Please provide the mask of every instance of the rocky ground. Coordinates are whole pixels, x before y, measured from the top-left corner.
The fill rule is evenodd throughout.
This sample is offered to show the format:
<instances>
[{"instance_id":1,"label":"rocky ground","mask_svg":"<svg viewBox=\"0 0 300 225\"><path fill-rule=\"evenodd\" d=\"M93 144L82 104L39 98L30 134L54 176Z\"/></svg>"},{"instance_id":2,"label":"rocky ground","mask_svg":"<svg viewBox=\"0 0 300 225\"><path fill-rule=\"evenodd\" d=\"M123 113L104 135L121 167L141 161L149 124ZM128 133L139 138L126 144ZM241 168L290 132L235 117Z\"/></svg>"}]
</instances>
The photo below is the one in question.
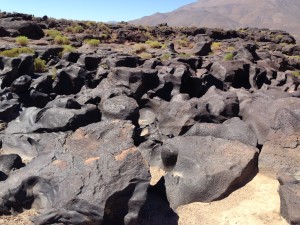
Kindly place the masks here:
<instances>
[{"instance_id":1,"label":"rocky ground","mask_svg":"<svg viewBox=\"0 0 300 225\"><path fill-rule=\"evenodd\" d=\"M0 224L29 224L31 220L36 225L54 224L153 225L200 224L300 224L300 110L300 46L295 43L295 39L286 32L248 28L236 31L204 28L172 28L165 24L155 27L138 27L126 23L106 24L87 21L71 21L48 18L36 18L29 15L0 13L0 118L1 122L0 145Z\"/></svg>"}]
</instances>

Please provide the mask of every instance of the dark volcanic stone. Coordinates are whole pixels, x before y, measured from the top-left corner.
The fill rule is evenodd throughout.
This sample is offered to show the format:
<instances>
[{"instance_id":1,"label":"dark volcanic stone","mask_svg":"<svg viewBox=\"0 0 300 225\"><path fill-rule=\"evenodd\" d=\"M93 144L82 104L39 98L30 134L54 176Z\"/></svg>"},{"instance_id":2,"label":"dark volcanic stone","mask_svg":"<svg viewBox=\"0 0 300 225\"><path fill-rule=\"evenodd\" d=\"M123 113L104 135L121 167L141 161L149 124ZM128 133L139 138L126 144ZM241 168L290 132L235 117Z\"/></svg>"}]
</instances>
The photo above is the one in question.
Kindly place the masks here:
<instances>
[{"instance_id":1,"label":"dark volcanic stone","mask_svg":"<svg viewBox=\"0 0 300 225\"><path fill-rule=\"evenodd\" d=\"M300 183L296 184L291 184L281 185L279 189L280 200L281 202L280 206L280 210L282 217L286 219L291 225L299 225L300 223Z\"/></svg>"},{"instance_id":2,"label":"dark volcanic stone","mask_svg":"<svg viewBox=\"0 0 300 225\"><path fill-rule=\"evenodd\" d=\"M130 120L137 121L138 117L138 105L136 101L132 98L125 96L118 96L104 100L101 104L100 107L103 117L103 119L121 119L126 120L126 119Z\"/></svg>"},{"instance_id":3,"label":"dark volcanic stone","mask_svg":"<svg viewBox=\"0 0 300 225\"><path fill-rule=\"evenodd\" d=\"M81 88L84 84L85 79L87 74L85 70L77 66L73 65L73 66L68 67L58 71L54 81L52 85L53 89L54 92L61 95L64 94L74 94L80 91Z\"/></svg>"},{"instance_id":4,"label":"dark volcanic stone","mask_svg":"<svg viewBox=\"0 0 300 225\"><path fill-rule=\"evenodd\" d=\"M205 123L198 123L192 126L184 135L185 136L211 136L228 140L236 140L247 145L256 146L257 146L257 139L255 133L250 129L249 125L248 125L237 117L227 120L221 124Z\"/></svg>"},{"instance_id":5,"label":"dark volcanic stone","mask_svg":"<svg viewBox=\"0 0 300 225\"><path fill-rule=\"evenodd\" d=\"M15 21L6 20L2 19L0 22L0 26L1 26L6 29L9 29L18 31L19 35L22 35L27 37L31 39L39 39L43 38L45 34L44 33L42 29L37 23L29 21L21 21L13 20Z\"/></svg>"},{"instance_id":6,"label":"dark volcanic stone","mask_svg":"<svg viewBox=\"0 0 300 225\"><path fill-rule=\"evenodd\" d=\"M177 137L165 141L160 149L163 163L168 172L165 176L165 183L167 196L171 206L174 209L181 205L199 201L202 202L208 202L219 199L224 197L240 185L242 185L249 181L249 178L254 176L257 171L257 163L258 149L241 143L240 142L216 138L210 136L204 137L188 136L190 137Z\"/></svg>"},{"instance_id":7,"label":"dark volcanic stone","mask_svg":"<svg viewBox=\"0 0 300 225\"><path fill-rule=\"evenodd\" d=\"M34 107L26 108L20 115L18 119L9 123L5 133L9 134L21 133L42 132L50 132L72 130L90 123L99 121L101 116L99 110L96 106L92 105L86 105L80 109L54 108L47 108L39 109Z\"/></svg>"},{"instance_id":8,"label":"dark volcanic stone","mask_svg":"<svg viewBox=\"0 0 300 225\"><path fill-rule=\"evenodd\" d=\"M32 207L43 210L44 214L37 218L36 224L50 224L61 223L82 224L82 221L89 222L94 221L105 224L135 224L138 218L139 212L146 200L150 177L149 170L137 148L134 146L132 138L134 126L128 122L115 121L95 123L79 129L72 133L54 133L31 135L38 143L39 155L35 158L22 170L12 175L4 182L0 182L0 213L6 213L10 210L14 211Z\"/></svg>"},{"instance_id":9,"label":"dark volcanic stone","mask_svg":"<svg viewBox=\"0 0 300 225\"><path fill-rule=\"evenodd\" d=\"M211 51L211 46L212 42L210 41L206 42L200 42L196 43L196 44L193 49L194 50L192 50L194 54L200 56L204 56L208 55Z\"/></svg>"}]
</instances>

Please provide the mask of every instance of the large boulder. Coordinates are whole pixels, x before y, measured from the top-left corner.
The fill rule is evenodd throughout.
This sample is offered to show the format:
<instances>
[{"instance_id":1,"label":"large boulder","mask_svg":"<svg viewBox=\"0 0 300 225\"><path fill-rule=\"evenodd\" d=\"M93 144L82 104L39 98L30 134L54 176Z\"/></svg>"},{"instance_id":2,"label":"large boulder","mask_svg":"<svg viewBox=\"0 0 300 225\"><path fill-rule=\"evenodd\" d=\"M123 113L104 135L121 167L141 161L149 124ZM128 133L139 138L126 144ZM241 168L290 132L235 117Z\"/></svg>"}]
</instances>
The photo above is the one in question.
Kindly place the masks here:
<instances>
[{"instance_id":1,"label":"large boulder","mask_svg":"<svg viewBox=\"0 0 300 225\"><path fill-rule=\"evenodd\" d=\"M74 132L63 133L31 134L38 150L38 156L29 163L21 170L10 175L6 181L0 183L0 214L21 211L25 208L34 208L43 212L35 220L35 224L72 224L76 225L83 224L136 224L141 207L145 204L150 178L149 169L138 150L134 145L132 138L134 127L131 123L115 120L113 121L96 123L80 128Z\"/></svg>"},{"instance_id":2,"label":"large boulder","mask_svg":"<svg viewBox=\"0 0 300 225\"><path fill-rule=\"evenodd\" d=\"M0 95L0 120L6 121L8 122L18 117L21 105L19 101L19 97L15 94L7 90L3 90L2 94L1 92Z\"/></svg>"},{"instance_id":3,"label":"large boulder","mask_svg":"<svg viewBox=\"0 0 300 225\"><path fill-rule=\"evenodd\" d=\"M103 119L119 119L137 121L139 113L138 112L139 107L138 106L137 102L132 98L122 95L121 96L117 96L112 98L106 99L101 103L100 107L103 117Z\"/></svg>"},{"instance_id":4,"label":"large boulder","mask_svg":"<svg viewBox=\"0 0 300 225\"><path fill-rule=\"evenodd\" d=\"M234 118L227 120L221 124L205 123L198 123L192 126L183 136L211 136L228 140L236 140L247 145L255 146L256 148L257 144L257 139L255 134L251 129L248 124L247 124L237 117L234 117Z\"/></svg>"},{"instance_id":5,"label":"large boulder","mask_svg":"<svg viewBox=\"0 0 300 225\"><path fill-rule=\"evenodd\" d=\"M54 80L52 86L54 92L61 95L63 94L67 95L70 94L74 94L80 91L80 90L85 83L85 79L87 74L85 70L77 66L73 65L58 71Z\"/></svg>"},{"instance_id":6,"label":"large boulder","mask_svg":"<svg viewBox=\"0 0 300 225\"><path fill-rule=\"evenodd\" d=\"M289 178L290 179L282 178L284 177L279 177L280 187L279 186L280 204L280 213L283 218L286 219L289 224L294 225L299 225L300 223L300 186L299 171L296 173L292 174L288 174Z\"/></svg>"},{"instance_id":7,"label":"large boulder","mask_svg":"<svg viewBox=\"0 0 300 225\"><path fill-rule=\"evenodd\" d=\"M108 79L114 82L114 86L117 87L121 86L120 87L124 86L129 88L134 94L135 98L138 99L143 96L146 92L157 87L159 84L158 71L153 69L134 68L122 67L117 67L110 70L113 72L108 75Z\"/></svg>"},{"instance_id":8,"label":"large boulder","mask_svg":"<svg viewBox=\"0 0 300 225\"><path fill-rule=\"evenodd\" d=\"M33 75L34 71L34 56L32 55L22 55L21 57L15 58L0 57L0 80L1 88L10 87L13 82L18 78L23 75Z\"/></svg>"},{"instance_id":9,"label":"large boulder","mask_svg":"<svg viewBox=\"0 0 300 225\"><path fill-rule=\"evenodd\" d=\"M210 41L205 41L201 42L197 42L193 49L192 48L192 52L196 55L201 56L207 56L211 51L211 46L212 42Z\"/></svg>"},{"instance_id":10,"label":"large boulder","mask_svg":"<svg viewBox=\"0 0 300 225\"><path fill-rule=\"evenodd\" d=\"M270 90L268 91L257 91L252 94L251 97L245 98L240 104L240 112L239 114L243 119L251 128L255 133L258 139L258 144L262 145L266 141L268 136L271 132L274 125L275 119L276 119L278 125L280 128L280 124L281 118L283 123L285 121L292 126L287 126L286 132L292 133L299 130L298 126L299 122L295 123L293 128L293 121L297 121L299 117L298 115L298 111L300 104L299 98L289 97L290 95L277 90ZM281 115L289 115L287 120ZM286 109L292 113L287 113L287 111L282 109ZM282 129L285 129L283 125ZM277 120L275 117L277 116Z\"/></svg>"},{"instance_id":11,"label":"large boulder","mask_svg":"<svg viewBox=\"0 0 300 225\"><path fill-rule=\"evenodd\" d=\"M247 63L243 61L217 61L212 64L210 71L211 74L222 81L235 88L242 88L242 87L247 89L251 88L249 81L249 73L250 65Z\"/></svg>"},{"instance_id":12,"label":"large boulder","mask_svg":"<svg viewBox=\"0 0 300 225\"><path fill-rule=\"evenodd\" d=\"M10 18L6 19L2 19L0 22L0 26L1 26L5 29L13 30L17 31L19 35L22 35L27 37L31 39L39 39L43 38L45 34L44 33L42 29L36 22L28 21L10 20Z\"/></svg>"},{"instance_id":13,"label":"large boulder","mask_svg":"<svg viewBox=\"0 0 300 225\"><path fill-rule=\"evenodd\" d=\"M26 133L39 132L50 132L72 130L90 123L100 121L100 117L101 117L99 109L93 105L86 105L80 109L55 108L45 108L41 109L33 107L27 108L24 110L16 120L10 122L6 130L6 134Z\"/></svg>"},{"instance_id":14,"label":"large boulder","mask_svg":"<svg viewBox=\"0 0 300 225\"><path fill-rule=\"evenodd\" d=\"M208 202L220 199L226 196L238 187L244 184L257 173L257 164L258 148L243 144L241 142L216 138L209 136L205 137L189 136L187 137L175 137L164 142L160 149L164 169L169 172L164 176L167 196L172 208L177 208L178 206L194 202Z\"/></svg>"}]
</instances>

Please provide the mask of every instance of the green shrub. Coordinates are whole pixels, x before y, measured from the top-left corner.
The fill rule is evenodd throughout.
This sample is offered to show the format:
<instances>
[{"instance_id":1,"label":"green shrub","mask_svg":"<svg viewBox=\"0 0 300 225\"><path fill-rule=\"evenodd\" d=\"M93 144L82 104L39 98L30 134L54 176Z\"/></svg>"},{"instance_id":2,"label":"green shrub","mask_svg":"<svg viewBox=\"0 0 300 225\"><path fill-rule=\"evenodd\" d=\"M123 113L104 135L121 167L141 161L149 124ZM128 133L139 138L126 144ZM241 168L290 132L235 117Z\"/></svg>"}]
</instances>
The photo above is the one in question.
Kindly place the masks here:
<instances>
[{"instance_id":1,"label":"green shrub","mask_svg":"<svg viewBox=\"0 0 300 225\"><path fill-rule=\"evenodd\" d=\"M20 45L23 46L26 46L28 44L29 40L26 36L19 36L16 38L16 42Z\"/></svg>"},{"instance_id":2,"label":"green shrub","mask_svg":"<svg viewBox=\"0 0 300 225\"><path fill-rule=\"evenodd\" d=\"M213 51L218 50L222 49L221 48L222 43L220 42L213 42L211 46L211 48Z\"/></svg>"},{"instance_id":3,"label":"green shrub","mask_svg":"<svg viewBox=\"0 0 300 225\"><path fill-rule=\"evenodd\" d=\"M235 51L235 48L231 46L227 47L226 51L228 52L232 52Z\"/></svg>"},{"instance_id":4,"label":"green shrub","mask_svg":"<svg viewBox=\"0 0 300 225\"><path fill-rule=\"evenodd\" d=\"M64 54L66 52L75 52L76 50L76 48L70 45L63 45L63 50Z\"/></svg>"},{"instance_id":5,"label":"green shrub","mask_svg":"<svg viewBox=\"0 0 300 225\"><path fill-rule=\"evenodd\" d=\"M58 36L62 36L62 33L60 31L51 29L50 30L46 30L46 32L45 30L46 36L52 37L50 38L54 39Z\"/></svg>"},{"instance_id":6,"label":"green shrub","mask_svg":"<svg viewBox=\"0 0 300 225\"><path fill-rule=\"evenodd\" d=\"M151 54L146 52L143 52L138 55L143 59L151 59L152 57L152 55Z\"/></svg>"},{"instance_id":7,"label":"green shrub","mask_svg":"<svg viewBox=\"0 0 300 225\"><path fill-rule=\"evenodd\" d=\"M300 71L293 71L290 73L294 76L298 76L296 77L300 76Z\"/></svg>"},{"instance_id":8,"label":"green shrub","mask_svg":"<svg viewBox=\"0 0 300 225\"><path fill-rule=\"evenodd\" d=\"M224 56L224 60L229 61L233 59L234 55L233 53L226 53Z\"/></svg>"},{"instance_id":9,"label":"green shrub","mask_svg":"<svg viewBox=\"0 0 300 225\"><path fill-rule=\"evenodd\" d=\"M97 26L97 23L93 21L88 21L84 24L88 27L93 27Z\"/></svg>"},{"instance_id":10,"label":"green shrub","mask_svg":"<svg viewBox=\"0 0 300 225\"><path fill-rule=\"evenodd\" d=\"M153 41L149 40L145 42L147 43L145 44L147 44L152 48L161 48L162 45L160 45L162 44L157 41Z\"/></svg>"},{"instance_id":11,"label":"green shrub","mask_svg":"<svg viewBox=\"0 0 300 225\"><path fill-rule=\"evenodd\" d=\"M111 29L104 23L103 22L99 22L97 25L99 29L100 28L101 31L105 31L106 33L110 33Z\"/></svg>"},{"instance_id":12,"label":"green shrub","mask_svg":"<svg viewBox=\"0 0 300 225\"><path fill-rule=\"evenodd\" d=\"M70 44L70 41L67 37L59 35L60 36L56 36L54 40L56 44L61 45L66 45Z\"/></svg>"},{"instance_id":13,"label":"green shrub","mask_svg":"<svg viewBox=\"0 0 300 225\"><path fill-rule=\"evenodd\" d=\"M55 80L57 75L57 70L54 66L51 70L52 81L53 80Z\"/></svg>"},{"instance_id":14,"label":"green shrub","mask_svg":"<svg viewBox=\"0 0 300 225\"><path fill-rule=\"evenodd\" d=\"M46 61L39 58L36 58L34 62L34 66L35 72L45 72L46 70Z\"/></svg>"},{"instance_id":15,"label":"green shrub","mask_svg":"<svg viewBox=\"0 0 300 225\"><path fill-rule=\"evenodd\" d=\"M146 44L136 44L132 47L134 48L134 52L137 54L139 54L146 51L148 47Z\"/></svg>"},{"instance_id":16,"label":"green shrub","mask_svg":"<svg viewBox=\"0 0 300 225\"><path fill-rule=\"evenodd\" d=\"M89 40L85 40L85 43L91 46L92 47L96 47L100 44L100 40L96 39L87 39Z\"/></svg>"},{"instance_id":17,"label":"green shrub","mask_svg":"<svg viewBox=\"0 0 300 225\"><path fill-rule=\"evenodd\" d=\"M73 27L71 26L69 26L65 28L64 31L68 33L73 33Z\"/></svg>"},{"instance_id":18,"label":"green shrub","mask_svg":"<svg viewBox=\"0 0 300 225\"><path fill-rule=\"evenodd\" d=\"M104 33L100 35L101 40L105 40L108 39L108 34L104 34Z\"/></svg>"},{"instance_id":19,"label":"green shrub","mask_svg":"<svg viewBox=\"0 0 300 225\"><path fill-rule=\"evenodd\" d=\"M7 50L0 52L0 56L11 57L17 57L21 54L34 54L34 50L30 49L32 48L25 47L21 47L23 48L15 48L8 50Z\"/></svg>"},{"instance_id":20,"label":"green shrub","mask_svg":"<svg viewBox=\"0 0 300 225\"><path fill-rule=\"evenodd\" d=\"M73 33L80 33L84 32L84 28L82 26L78 25L77 25L73 27Z\"/></svg>"},{"instance_id":21,"label":"green shrub","mask_svg":"<svg viewBox=\"0 0 300 225\"><path fill-rule=\"evenodd\" d=\"M181 47L188 47L189 45L188 46L188 41L185 39L179 39L181 40L177 40L178 45Z\"/></svg>"},{"instance_id":22,"label":"green shrub","mask_svg":"<svg viewBox=\"0 0 300 225\"><path fill-rule=\"evenodd\" d=\"M192 56L190 54L184 53L180 53L178 56L181 58L189 58Z\"/></svg>"},{"instance_id":23,"label":"green shrub","mask_svg":"<svg viewBox=\"0 0 300 225\"><path fill-rule=\"evenodd\" d=\"M166 61L170 59L171 58L171 54L170 53L166 53L164 54L159 58L163 61Z\"/></svg>"}]
</instances>

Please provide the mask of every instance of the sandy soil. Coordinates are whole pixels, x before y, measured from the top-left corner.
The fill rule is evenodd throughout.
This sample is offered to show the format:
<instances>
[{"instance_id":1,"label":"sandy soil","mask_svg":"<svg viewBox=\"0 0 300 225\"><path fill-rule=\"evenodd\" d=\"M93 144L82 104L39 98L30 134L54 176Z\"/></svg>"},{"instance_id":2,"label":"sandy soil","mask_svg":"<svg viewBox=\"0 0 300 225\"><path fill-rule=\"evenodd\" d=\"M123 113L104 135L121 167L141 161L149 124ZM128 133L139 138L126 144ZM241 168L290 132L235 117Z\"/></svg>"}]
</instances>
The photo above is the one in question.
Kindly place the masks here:
<instances>
[{"instance_id":1,"label":"sandy soil","mask_svg":"<svg viewBox=\"0 0 300 225\"><path fill-rule=\"evenodd\" d=\"M29 225L33 224L30 220L30 218L38 214L37 213L35 210L28 210L24 212L15 216L0 216L0 224L3 225Z\"/></svg>"},{"instance_id":2,"label":"sandy soil","mask_svg":"<svg viewBox=\"0 0 300 225\"><path fill-rule=\"evenodd\" d=\"M176 210L179 216L179 225L203 225L201 224L210 225L289 225L284 219L280 217L280 200L278 192L277 192L279 184L277 180L273 178L260 174L258 174L253 180L243 187L233 193L228 197L220 201L209 203L194 203L180 207Z\"/></svg>"},{"instance_id":3,"label":"sandy soil","mask_svg":"<svg viewBox=\"0 0 300 225\"><path fill-rule=\"evenodd\" d=\"M179 218L179 225L289 225L284 219L280 217L280 200L278 192L277 192L279 184L276 179L259 173L252 181L240 189L234 192L229 196L223 200L210 203L194 203L179 207L177 211ZM4 216L0 217L0 225L31 225L30 218L31 217L37 214L34 210L30 210L16 216ZM152 177L151 184L154 184L166 173L158 168L152 167L151 170Z\"/></svg>"}]
</instances>

